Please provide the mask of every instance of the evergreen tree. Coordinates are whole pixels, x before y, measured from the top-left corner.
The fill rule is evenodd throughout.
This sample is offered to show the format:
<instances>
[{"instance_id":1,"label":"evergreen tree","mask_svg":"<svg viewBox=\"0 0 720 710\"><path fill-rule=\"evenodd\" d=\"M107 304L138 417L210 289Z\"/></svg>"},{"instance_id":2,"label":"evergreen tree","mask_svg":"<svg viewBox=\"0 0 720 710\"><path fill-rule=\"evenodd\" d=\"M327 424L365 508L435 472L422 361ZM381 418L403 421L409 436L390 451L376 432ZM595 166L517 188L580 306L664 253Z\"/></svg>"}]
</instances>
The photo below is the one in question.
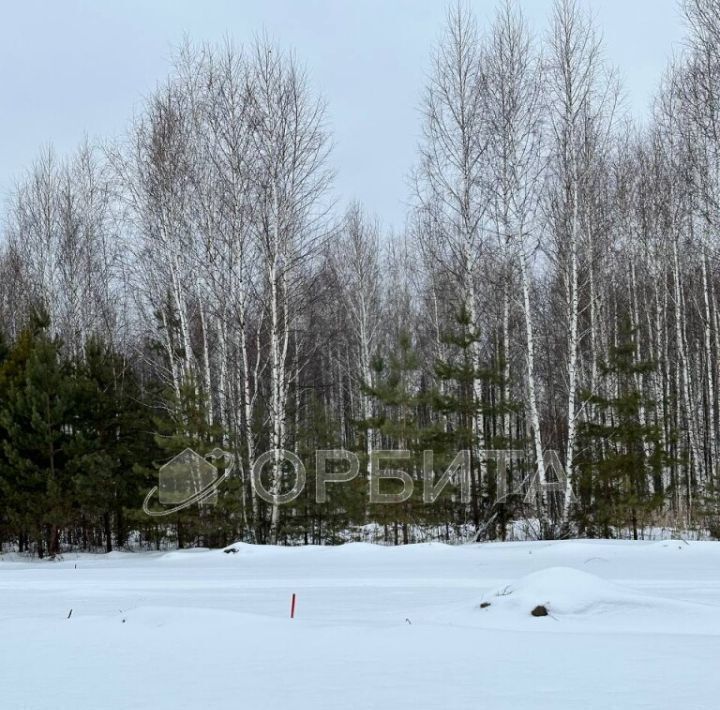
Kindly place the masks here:
<instances>
[{"instance_id":1,"label":"evergreen tree","mask_svg":"<svg viewBox=\"0 0 720 710\"><path fill-rule=\"evenodd\" d=\"M69 427L72 387L68 366L61 358L59 340L48 337L46 320L36 319L32 326L21 335L16 346L3 365L0 386L3 395L0 405L0 424L5 432L1 476L2 487L9 504L11 522L19 534L21 546L33 539L39 555L60 552L60 528L70 519L73 502L72 480L67 471L67 447L71 434Z\"/></svg>"},{"instance_id":2,"label":"evergreen tree","mask_svg":"<svg viewBox=\"0 0 720 710\"><path fill-rule=\"evenodd\" d=\"M651 483L659 481L663 465L668 462L660 443L660 431L652 416L656 403L642 391L641 376L654 371L656 365L650 361L642 361L637 358L636 334L626 325L619 343L611 348L606 362L601 362L599 370L606 384L605 390L611 394L584 392L584 398L596 408L597 416L580 427L581 441L585 452L579 460L581 507L576 511L581 528L592 534L596 528L605 537L611 537L614 528L630 527L635 540L643 521L662 503L662 493Z\"/></svg>"},{"instance_id":3,"label":"evergreen tree","mask_svg":"<svg viewBox=\"0 0 720 710\"><path fill-rule=\"evenodd\" d=\"M419 387L420 379L420 366L411 335L404 330L398 334L396 347L387 359L375 358L373 363L375 387L365 387L368 394L376 399L378 415L368 422L362 423L365 428L369 425L379 433L383 448L411 451L411 459L401 466L399 461L393 464L393 468L405 470L410 474L415 483L412 497L403 503L391 505L379 504L371 507L369 512L374 520L385 525L392 524L394 544L398 544L401 527L404 544L409 542L409 524L418 520L422 503L422 491L418 481L422 480L418 474L421 469L422 453L421 427L418 418L418 408L424 399ZM399 493L402 489L401 481L383 480L382 493Z\"/></svg>"},{"instance_id":4,"label":"evergreen tree","mask_svg":"<svg viewBox=\"0 0 720 710\"><path fill-rule=\"evenodd\" d=\"M145 472L144 463L157 455L153 440L151 412L135 374L126 359L113 352L111 348L98 340L92 340L86 345L84 359L73 366L72 438L67 447L69 456L68 468L73 477L77 503L80 509L83 546L87 546L88 525L99 524L102 530L106 551L112 550L113 538L120 547L125 543L128 531L126 519L128 511L139 507L144 491L152 484Z\"/></svg>"},{"instance_id":5,"label":"evergreen tree","mask_svg":"<svg viewBox=\"0 0 720 710\"><path fill-rule=\"evenodd\" d=\"M453 354L446 359L438 359L435 363L436 376L444 386L433 393L433 406L445 419L448 425L436 433L433 443L436 451L446 452L446 464L460 449L469 450L471 465L471 498L470 513L476 531L494 537L497 531L504 537L506 523L522 504L522 497L513 493L512 481L508 481L508 495L498 498L496 469L497 461L492 457L486 457L479 449L479 443L474 433L473 420L478 417L491 422L509 411L514 413L518 407L514 402L485 401L478 402L474 394L474 384L479 380L486 390L503 387L503 361L498 361L477 366L473 363L472 349L480 340L480 333L473 325L468 310L463 307L456 315L455 326L441 338ZM501 436L485 436L485 445L489 450L513 448L516 442L507 441ZM483 486L481 479L481 464L486 468L487 475ZM488 432L492 434L494 428L490 427ZM508 476L513 477L510 469Z\"/></svg>"},{"instance_id":6,"label":"evergreen tree","mask_svg":"<svg viewBox=\"0 0 720 710\"><path fill-rule=\"evenodd\" d=\"M157 456L152 465L155 475L160 467L175 455L188 448L205 457L218 448L225 450L224 433L219 425L211 423L206 401L196 384L191 381L181 388L179 401L173 394L165 392L164 399L168 404L161 414L156 414L153 420L154 438ZM195 505L182 510L167 519L175 525L177 545L181 548L191 544L224 545L243 535L242 500L238 477L230 477L218 491L215 506ZM212 460L213 465L221 471L231 462L224 460Z\"/></svg>"}]
</instances>

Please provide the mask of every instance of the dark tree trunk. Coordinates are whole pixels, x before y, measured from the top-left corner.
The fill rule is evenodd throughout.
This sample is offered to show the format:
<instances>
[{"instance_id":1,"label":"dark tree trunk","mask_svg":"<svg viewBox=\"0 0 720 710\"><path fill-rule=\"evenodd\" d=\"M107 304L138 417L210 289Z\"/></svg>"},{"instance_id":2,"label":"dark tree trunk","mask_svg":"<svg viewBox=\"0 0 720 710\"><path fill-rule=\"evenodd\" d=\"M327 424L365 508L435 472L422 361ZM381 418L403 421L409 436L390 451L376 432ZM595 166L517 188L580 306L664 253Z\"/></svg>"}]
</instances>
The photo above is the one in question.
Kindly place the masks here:
<instances>
[{"instance_id":1,"label":"dark tree trunk","mask_svg":"<svg viewBox=\"0 0 720 710\"><path fill-rule=\"evenodd\" d=\"M108 510L103 514L103 521L105 544L105 549L108 553L112 551L112 539L111 516Z\"/></svg>"}]
</instances>

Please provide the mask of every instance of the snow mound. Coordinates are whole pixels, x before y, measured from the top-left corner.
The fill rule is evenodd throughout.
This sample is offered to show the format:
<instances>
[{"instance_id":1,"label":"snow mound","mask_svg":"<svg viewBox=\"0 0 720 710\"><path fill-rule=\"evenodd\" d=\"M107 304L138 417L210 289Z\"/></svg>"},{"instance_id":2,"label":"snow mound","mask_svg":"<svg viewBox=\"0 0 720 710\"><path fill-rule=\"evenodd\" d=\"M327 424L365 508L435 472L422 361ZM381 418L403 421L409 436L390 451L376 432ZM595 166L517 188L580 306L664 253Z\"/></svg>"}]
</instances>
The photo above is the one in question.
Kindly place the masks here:
<instances>
[{"instance_id":1,"label":"snow mound","mask_svg":"<svg viewBox=\"0 0 720 710\"><path fill-rule=\"evenodd\" d=\"M652 602L649 598L605 580L595 575L568 567L552 567L528 575L513 583L498 590L492 599L487 599L492 607L496 606L510 610L515 610L529 615L538 606L545 606L551 616L599 613L641 606L645 607Z\"/></svg>"},{"instance_id":2,"label":"snow mound","mask_svg":"<svg viewBox=\"0 0 720 710\"><path fill-rule=\"evenodd\" d=\"M199 547L195 548L189 548L163 553L159 559L163 562L175 562L179 561L184 562L196 557L198 558L203 555L206 555L211 552L208 548Z\"/></svg>"}]
</instances>

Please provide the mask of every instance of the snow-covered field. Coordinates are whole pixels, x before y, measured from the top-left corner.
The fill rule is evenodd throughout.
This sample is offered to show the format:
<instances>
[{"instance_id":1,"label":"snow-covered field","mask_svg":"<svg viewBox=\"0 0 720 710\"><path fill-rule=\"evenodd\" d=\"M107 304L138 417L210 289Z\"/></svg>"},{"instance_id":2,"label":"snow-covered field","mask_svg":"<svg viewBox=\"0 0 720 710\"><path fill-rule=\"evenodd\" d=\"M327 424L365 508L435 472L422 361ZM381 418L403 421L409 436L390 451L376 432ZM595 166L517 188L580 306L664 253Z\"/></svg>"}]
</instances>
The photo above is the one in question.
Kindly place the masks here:
<instances>
[{"instance_id":1,"label":"snow-covered field","mask_svg":"<svg viewBox=\"0 0 720 710\"><path fill-rule=\"evenodd\" d=\"M209 551L65 556L62 561L27 561L6 555L0 565L0 710L202 710L282 708L286 710L522 708L716 709L720 699L720 543L567 541L454 546L428 544L394 548L358 544L320 548L279 548L236 545L237 554ZM538 604L546 605L550 615L536 618L529 613ZM289 619L291 593L297 593L296 619Z\"/></svg>"}]
</instances>

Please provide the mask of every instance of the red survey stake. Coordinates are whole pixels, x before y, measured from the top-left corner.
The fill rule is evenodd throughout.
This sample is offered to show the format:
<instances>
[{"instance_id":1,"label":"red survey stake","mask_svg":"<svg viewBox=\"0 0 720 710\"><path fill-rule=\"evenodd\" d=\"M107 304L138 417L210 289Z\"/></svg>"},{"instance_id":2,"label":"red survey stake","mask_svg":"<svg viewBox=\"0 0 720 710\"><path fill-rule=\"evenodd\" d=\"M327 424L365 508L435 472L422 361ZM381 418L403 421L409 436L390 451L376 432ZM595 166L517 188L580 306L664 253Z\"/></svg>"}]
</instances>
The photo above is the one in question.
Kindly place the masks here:
<instances>
[{"instance_id":1,"label":"red survey stake","mask_svg":"<svg viewBox=\"0 0 720 710\"><path fill-rule=\"evenodd\" d=\"M291 599L290 619L294 619L295 614L296 602L296 595L297 594L293 593Z\"/></svg>"}]
</instances>

